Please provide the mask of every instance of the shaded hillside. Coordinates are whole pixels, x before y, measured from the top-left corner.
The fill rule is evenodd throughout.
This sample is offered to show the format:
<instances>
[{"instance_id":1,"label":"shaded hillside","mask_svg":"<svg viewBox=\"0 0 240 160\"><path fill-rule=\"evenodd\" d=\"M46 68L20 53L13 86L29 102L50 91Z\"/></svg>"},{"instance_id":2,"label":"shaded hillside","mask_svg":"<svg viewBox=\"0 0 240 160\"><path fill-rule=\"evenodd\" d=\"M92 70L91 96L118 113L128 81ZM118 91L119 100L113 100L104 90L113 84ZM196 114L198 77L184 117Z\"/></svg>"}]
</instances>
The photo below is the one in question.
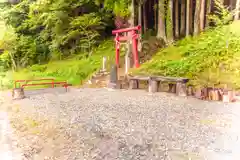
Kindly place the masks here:
<instances>
[{"instance_id":1,"label":"shaded hillside","mask_svg":"<svg viewBox=\"0 0 240 160\"><path fill-rule=\"evenodd\" d=\"M240 30L239 32L240 21L237 21L232 24L217 28L213 30L209 30L199 36L186 38L169 47L164 49L159 52L152 59L141 66L140 69L134 71L135 73L142 74L151 74L158 75L187 77L191 79L190 83L194 85L209 86L222 86L228 85L228 87L240 88L240 65L238 61L240 60Z\"/></svg>"}]
</instances>

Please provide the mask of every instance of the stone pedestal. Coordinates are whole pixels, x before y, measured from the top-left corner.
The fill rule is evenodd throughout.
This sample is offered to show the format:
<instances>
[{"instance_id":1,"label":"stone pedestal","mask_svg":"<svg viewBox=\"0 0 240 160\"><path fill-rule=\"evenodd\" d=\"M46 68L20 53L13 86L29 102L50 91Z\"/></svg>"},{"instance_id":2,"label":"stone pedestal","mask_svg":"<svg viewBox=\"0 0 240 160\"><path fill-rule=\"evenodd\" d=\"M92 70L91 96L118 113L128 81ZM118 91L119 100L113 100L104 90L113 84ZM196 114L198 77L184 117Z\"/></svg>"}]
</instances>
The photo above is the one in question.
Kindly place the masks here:
<instances>
[{"instance_id":1,"label":"stone pedestal","mask_svg":"<svg viewBox=\"0 0 240 160\"><path fill-rule=\"evenodd\" d=\"M177 82L176 87L176 94L179 96L187 96L187 92L186 85L185 83Z\"/></svg>"},{"instance_id":2,"label":"stone pedestal","mask_svg":"<svg viewBox=\"0 0 240 160\"><path fill-rule=\"evenodd\" d=\"M158 91L158 85L159 87L158 82L158 81L150 79L149 82L148 92L153 93L154 93Z\"/></svg>"},{"instance_id":3,"label":"stone pedestal","mask_svg":"<svg viewBox=\"0 0 240 160\"><path fill-rule=\"evenodd\" d=\"M108 86L108 88L116 89L117 88L118 76L117 71L117 67L118 66L114 65L111 67L110 74L110 78Z\"/></svg>"},{"instance_id":4,"label":"stone pedestal","mask_svg":"<svg viewBox=\"0 0 240 160\"><path fill-rule=\"evenodd\" d=\"M12 98L15 100L20 99L24 99L25 98L24 89L25 88L14 88L12 92Z\"/></svg>"}]
</instances>

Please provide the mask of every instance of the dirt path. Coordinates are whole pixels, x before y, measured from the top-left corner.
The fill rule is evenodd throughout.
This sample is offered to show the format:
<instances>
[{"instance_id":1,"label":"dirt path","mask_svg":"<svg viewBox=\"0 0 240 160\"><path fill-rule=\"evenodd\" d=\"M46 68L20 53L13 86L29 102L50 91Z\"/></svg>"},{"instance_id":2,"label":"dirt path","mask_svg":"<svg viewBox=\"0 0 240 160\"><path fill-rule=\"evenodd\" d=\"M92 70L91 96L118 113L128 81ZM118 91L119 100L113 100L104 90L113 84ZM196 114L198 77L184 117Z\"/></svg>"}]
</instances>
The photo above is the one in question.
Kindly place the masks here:
<instances>
[{"instance_id":1,"label":"dirt path","mask_svg":"<svg viewBox=\"0 0 240 160\"><path fill-rule=\"evenodd\" d=\"M30 97L20 101L6 101L1 106L8 114L10 124L18 138L17 145L24 158L31 160L55 159L64 160L84 160L100 160L104 159L109 160L115 159L124 160L133 160L137 159L150 160L148 159L157 160L161 159L168 160L240 160L239 152L240 146L239 138L240 134L239 124L240 120L240 111L239 104L227 104L216 102L206 102L191 98L182 98L166 93L149 94L144 91L109 91L105 89L71 89L67 94L60 89L56 90L50 90L32 91L26 94Z\"/></svg>"}]
</instances>

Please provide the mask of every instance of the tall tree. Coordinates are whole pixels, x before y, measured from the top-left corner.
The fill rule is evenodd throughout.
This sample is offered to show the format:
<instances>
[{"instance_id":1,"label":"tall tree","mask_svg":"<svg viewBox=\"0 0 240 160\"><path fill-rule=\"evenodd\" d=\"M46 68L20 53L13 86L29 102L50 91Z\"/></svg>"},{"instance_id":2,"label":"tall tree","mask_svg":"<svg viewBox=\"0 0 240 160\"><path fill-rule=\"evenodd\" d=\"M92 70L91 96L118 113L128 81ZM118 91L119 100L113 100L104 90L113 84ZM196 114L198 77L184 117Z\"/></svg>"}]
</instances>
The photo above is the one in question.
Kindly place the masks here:
<instances>
[{"instance_id":1,"label":"tall tree","mask_svg":"<svg viewBox=\"0 0 240 160\"><path fill-rule=\"evenodd\" d=\"M238 20L239 18L240 2L240 0L236 0L236 10L234 18L234 20Z\"/></svg>"},{"instance_id":2,"label":"tall tree","mask_svg":"<svg viewBox=\"0 0 240 160\"><path fill-rule=\"evenodd\" d=\"M175 28L174 26L175 30L175 38L179 38L179 0L175 0L175 4L174 2L175 6L175 16L174 14L175 18L174 17L175 20Z\"/></svg>"},{"instance_id":3,"label":"tall tree","mask_svg":"<svg viewBox=\"0 0 240 160\"><path fill-rule=\"evenodd\" d=\"M154 7L153 5L154 13L154 29L157 30L157 23L158 19L157 21L158 15L157 17L158 7L157 0L154 0Z\"/></svg>"},{"instance_id":4,"label":"tall tree","mask_svg":"<svg viewBox=\"0 0 240 160\"><path fill-rule=\"evenodd\" d=\"M199 33L200 27L200 19L199 21L200 17L200 0L196 0L195 6L194 21L194 35L197 35Z\"/></svg>"},{"instance_id":5,"label":"tall tree","mask_svg":"<svg viewBox=\"0 0 240 160\"><path fill-rule=\"evenodd\" d=\"M207 0L206 4L207 2L206 12L206 16L205 14L206 18L206 22L205 27L208 27L210 22L209 23L209 18L207 17L211 14L212 0Z\"/></svg>"},{"instance_id":6,"label":"tall tree","mask_svg":"<svg viewBox=\"0 0 240 160\"><path fill-rule=\"evenodd\" d=\"M192 25L193 15L193 0L187 0L186 5L187 3L186 8L187 8L186 13L186 36L187 36L192 33L192 29L193 29Z\"/></svg>"},{"instance_id":7,"label":"tall tree","mask_svg":"<svg viewBox=\"0 0 240 160\"><path fill-rule=\"evenodd\" d=\"M148 24L147 18L146 5L146 0L144 0L143 7L143 26L144 24L143 29L145 34L147 31L147 22Z\"/></svg>"},{"instance_id":8,"label":"tall tree","mask_svg":"<svg viewBox=\"0 0 240 160\"><path fill-rule=\"evenodd\" d=\"M181 36L185 36L186 34L186 0L181 0L181 21L180 25L181 23L180 28L180 34Z\"/></svg>"},{"instance_id":9,"label":"tall tree","mask_svg":"<svg viewBox=\"0 0 240 160\"><path fill-rule=\"evenodd\" d=\"M166 38L165 23L165 1L163 0L159 0L158 7L159 5L158 9L159 7L158 12L159 12L158 15L159 15L158 20L158 28L157 37L158 39L162 39L166 42L167 39Z\"/></svg>"},{"instance_id":10,"label":"tall tree","mask_svg":"<svg viewBox=\"0 0 240 160\"><path fill-rule=\"evenodd\" d=\"M205 0L200 0L200 15L199 19L200 21L200 31L203 31L204 29L204 25L205 27L204 23L205 17Z\"/></svg>"},{"instance_id":11,"label":"tall tree","mask_svg":"<svg viewBox=\"0 0 240 160\"><path fill-rule=\"evenodd\" d=\"M173 0L168 0L167 3L167 10L166 23L167 39L168 43L172 43L173 41Z\"/></svg>"},{"instance_id":12,"label":"tall tree","mask_svg":"<svg viewBox=\"0 0 240 160\"><path fill-rule=\"evenodd\" d=\"M135 1L133 0L131 0L131 2L129 6L129 10L130 14L129 21L130 26L133 27L134 26L135 14Z\"/></svg>"},{"instance_id":13,"label":"tall tree","mask_svg":"<svg viewBox=\"0 0 240 160\"><path fill-rule=\"evenodd\" d=\"M139 0L138 5L138 25L141 25L142 27L142 8L143 0Z\"/></svg>"},{"instance_id":14,"label":"tall tree","mask_svg":"<svg viewBox=\"0 0 240 160\"><path fill-rule=\"evenodd\" d=\"M145 0L139 0L138 3L138 25L142 26L142 13L143 15L142 10L143 1ZM138 39L138 50L141 51L142 49L142 45L141 41L143 26L140 31L140 37Z\"/></svg>"}]
</instances>

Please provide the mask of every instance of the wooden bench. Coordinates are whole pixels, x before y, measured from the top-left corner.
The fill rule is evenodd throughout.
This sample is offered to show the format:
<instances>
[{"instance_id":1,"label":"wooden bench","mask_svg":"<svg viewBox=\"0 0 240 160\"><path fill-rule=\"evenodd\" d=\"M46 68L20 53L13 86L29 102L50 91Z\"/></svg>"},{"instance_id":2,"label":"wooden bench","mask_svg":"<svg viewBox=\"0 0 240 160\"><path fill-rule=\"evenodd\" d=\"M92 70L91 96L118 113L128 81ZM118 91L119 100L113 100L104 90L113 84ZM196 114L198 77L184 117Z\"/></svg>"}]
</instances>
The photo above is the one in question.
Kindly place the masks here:
<instances>
[{"instance_id":1,"label":"wooden bench","mask_svg":"<svg viewBox=\"0 0 240 160\"><path fill-rule=\"evenodd\" d=\"M161 90L161 86L159 89L161 82L169 82L169 92L174 93L175 93L180 96L186 96L187 94L187 90L186 83L190 80L186 78L169 77L159 76L130 76L128 77L129 83L129 89L138 89L139 87L139 81L147 81L148 83L148 91L153 93L158 91L159 90Z\"/></svg>"}]
</instances>

